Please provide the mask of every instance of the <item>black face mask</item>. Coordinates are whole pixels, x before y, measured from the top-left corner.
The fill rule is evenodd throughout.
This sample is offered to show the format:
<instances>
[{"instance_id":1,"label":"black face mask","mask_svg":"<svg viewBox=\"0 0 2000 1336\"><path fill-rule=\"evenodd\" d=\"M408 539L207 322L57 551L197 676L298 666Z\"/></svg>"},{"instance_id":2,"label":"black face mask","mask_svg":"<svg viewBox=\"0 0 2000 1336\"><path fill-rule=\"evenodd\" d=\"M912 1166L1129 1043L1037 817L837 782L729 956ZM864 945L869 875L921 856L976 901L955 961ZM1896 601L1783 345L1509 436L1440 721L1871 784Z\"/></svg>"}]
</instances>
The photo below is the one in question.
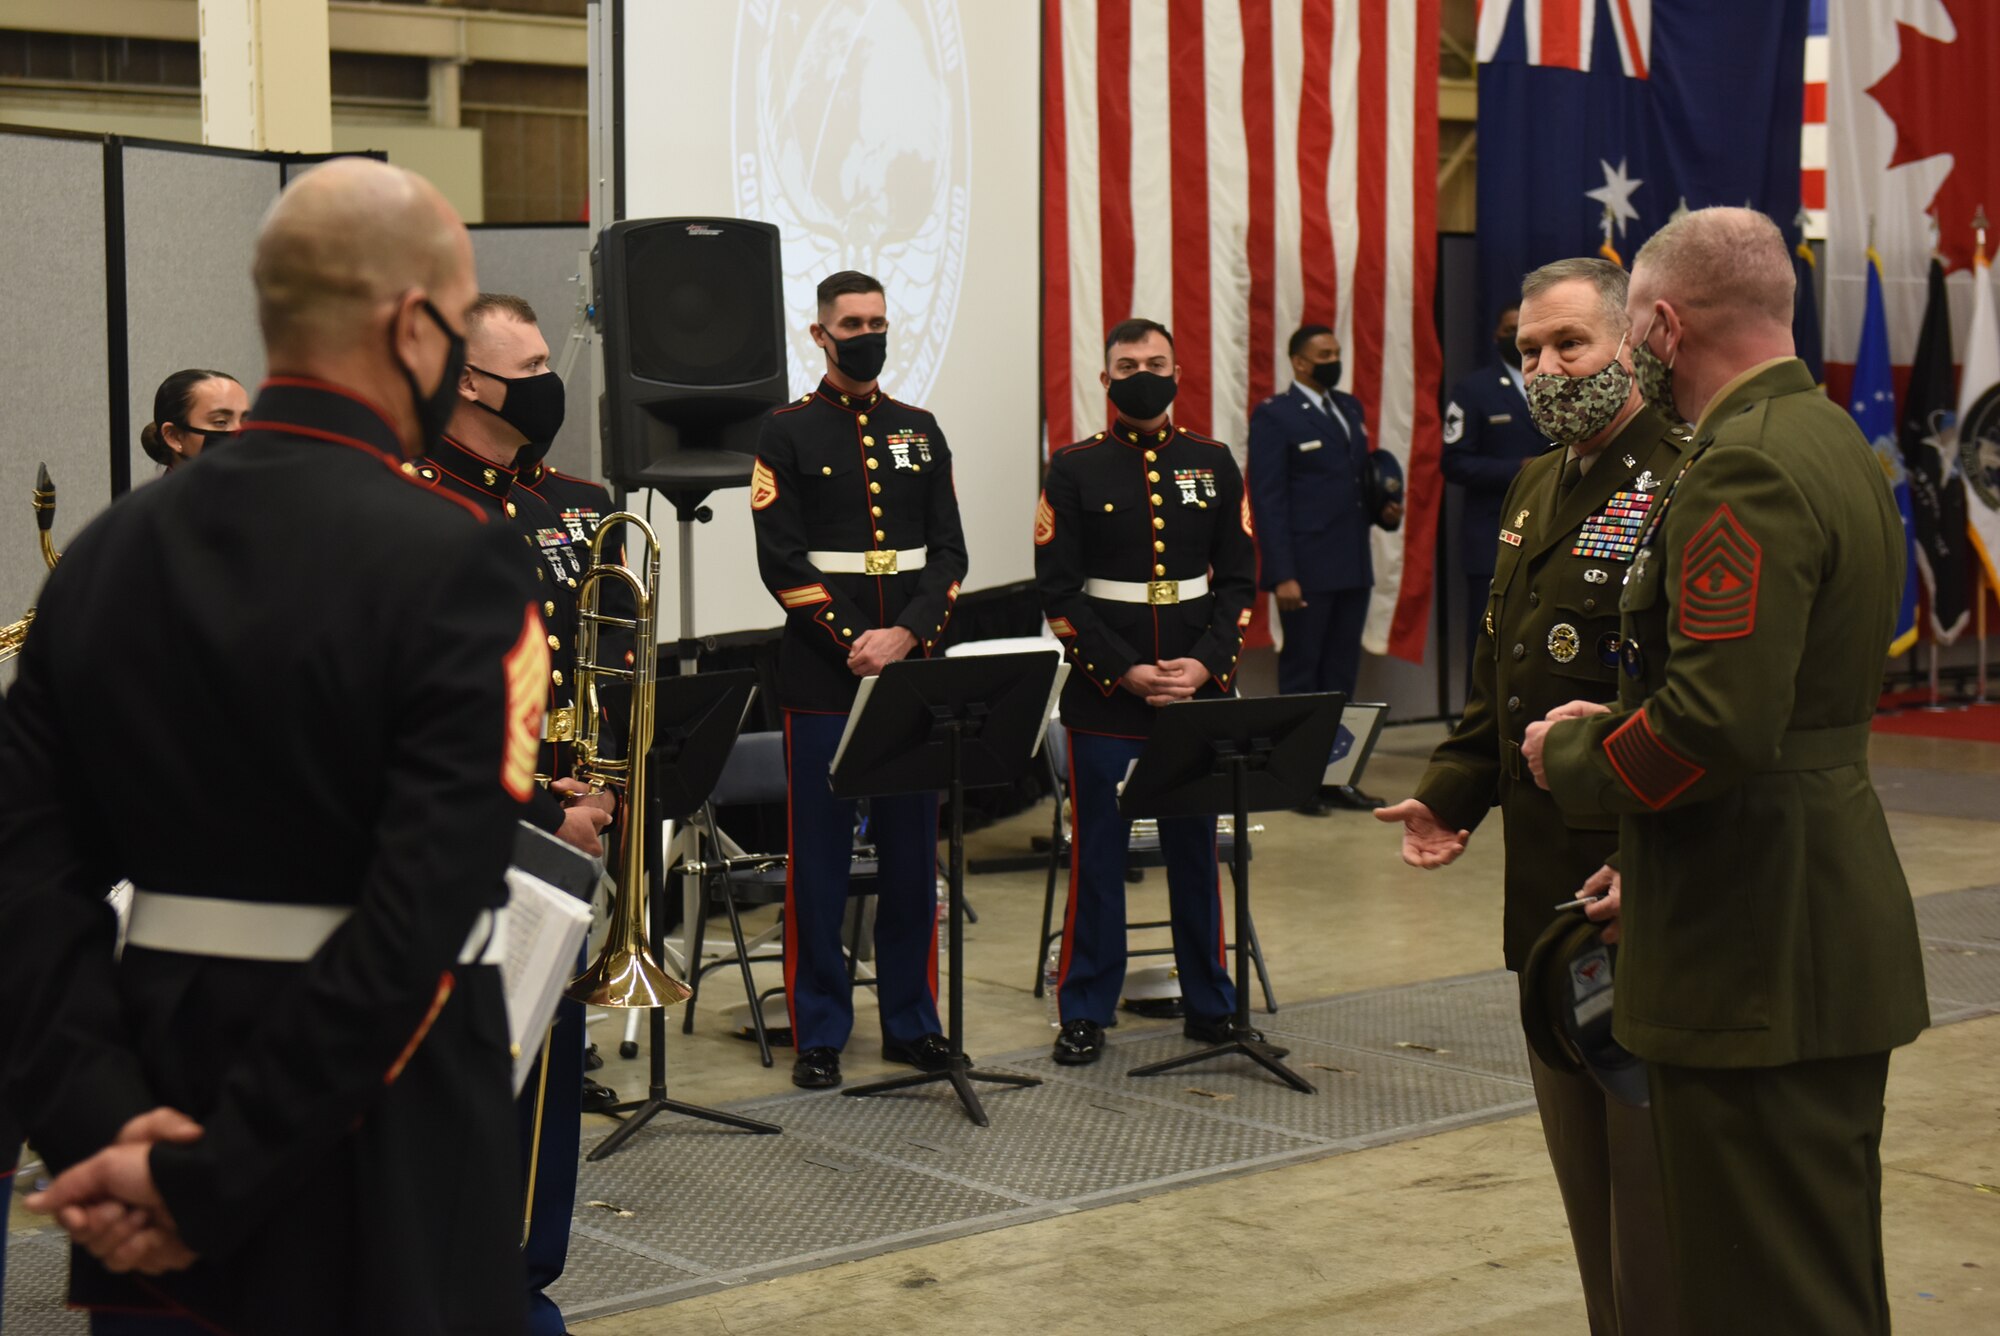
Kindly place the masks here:
<instances>
[{"instance_id":1,"label":"black face mask","mask_svg":"<svg viewBox=\"0 0 2000 1336\"><path fill-rule=\"evenodd\" d=\"M1337 358L1330 361L1314 363L1311 368L1311 380L1323 390L1331 390L1337 387L1343 368L1342 361Z\"/></svg>"},{"instance_id":2,"label":"black face mask","mask_svg":"<svg viewBox=\"0 0 2000 1336\"><path fill-rule=\"evenodd\" d=\"M521 377L504 377L469 364L467 369L500 383L505 388L502 403L497 409L475 399L479 407L499 418L528 439L516 460L517 467L525 467L540 460L560 430L565 418L565 388L560 377L552 370ZM536 451L532 459L527 457L530 450Z\"/></svg>"},{"instance_id":3,"label":"black face mask","mask_svg":"<svg viewBox=\"0 0 2000 1336\"><path fill-rule=\"evenodd\" d=\"M1517 370L1521 367L1522 357L1515 340L1511 338L1496 336L1494 342L1498 356L1504 364Z\"/></svg>"},{"instance_id":4,"label":"black face mask","mask_svg":"<svg viewBox=\"0 0 2000 1336\"><path fill-rule=\"evenodd\" d=\"M432 303L426 298L421 305L428 317L447 337L449 344L442 375L434 389L427 392L420 387L415 376L395 352L393 326L391 332L392 356L410 389L420 432L420 454L429 454L441 442L453 411L459 399L458 382L465 365L466 349L464 336L452 330Z\"/></svg>"},{"instance_id":5,"label":"black face mask","mask_svg":"<svg viewBox=\"0 0 2000 1336\"><path fill-rule=\"evenodd\" d=\"M1171 377L1140 370L1127 377L1110 381L1107 392L1111 401L1121 414L1132 421L1148 421L1165 413L1177 394L1177 382Z\"/></svg>"},{"instance_id":6,"label":"black face mask","mask_svg":"<svg viewBox=\"0 0 2000 1336\"><path fill-rule=\"evenodd\" d=\"M864 384L875 381L879 376L886 360L886 331L859 334L843 339L836 339L828 335L833 347L834 362L840 371L854 381Z\"/></svg>"},{"instance_id":7,"label":"black face mask","mask_svg":"<svg viewBox=\"0 0 2000 1336\"><path fill-rule=\"evenodd\" d=\"M174 422L173 425L183 432L202 437L202 452L221 446L227 445L239 435L238 429L204 429L181 422Z\"/></svg>"}]
</instances>

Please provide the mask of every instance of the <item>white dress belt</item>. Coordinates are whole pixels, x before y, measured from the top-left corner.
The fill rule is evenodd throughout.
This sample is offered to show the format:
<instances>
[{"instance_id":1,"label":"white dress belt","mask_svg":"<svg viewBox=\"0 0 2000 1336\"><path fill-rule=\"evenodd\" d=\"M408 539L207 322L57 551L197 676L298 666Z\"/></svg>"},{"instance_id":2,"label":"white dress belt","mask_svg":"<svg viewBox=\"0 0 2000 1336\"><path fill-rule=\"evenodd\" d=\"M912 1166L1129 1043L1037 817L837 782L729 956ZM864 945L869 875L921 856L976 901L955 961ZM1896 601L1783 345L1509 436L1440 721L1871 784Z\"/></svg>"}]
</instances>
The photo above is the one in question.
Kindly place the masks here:
<instances>
[{"instance_id":1,"label":"white dress belt","mask_svg":"<svg viewBox=\"0 0 2000 1336\"><path fill-rule=\"evenodd\" d=\"M809 562L823 574L874 575L890 575L923 569L926 563L927 547L909 549L856 552L832 551L810 551L806 554Z\"/></svg>"},{"instance_id":2,"label":"white dress belt","mask_svg":"<svg viewBox=\"0 0 2000 1336\"><path fill-rule=\"evenodd\" d=\"M1086 580L1084 591L1087 596L1113 601L1143 604L1169 604L1201 597L1210 591L1208 577L1204 575L1178 580L1158 580L1147 582L1133 582L1093 579Z\"/></svg>"},{"instance_id":3,"label":"white dress belt","mask_svg":"<svg viewBox=\"0 0 2000 1336\"><path fill-rule=\"evenodd\" d=\"M352 906L286 904L191 896L134 890L125 945L202 956L253 960L299 962L309 960L353 913ZM459 956L460 964L500 964L507 954L507 910L503 908L479 912Z\"/></svg>"}]
</instances>

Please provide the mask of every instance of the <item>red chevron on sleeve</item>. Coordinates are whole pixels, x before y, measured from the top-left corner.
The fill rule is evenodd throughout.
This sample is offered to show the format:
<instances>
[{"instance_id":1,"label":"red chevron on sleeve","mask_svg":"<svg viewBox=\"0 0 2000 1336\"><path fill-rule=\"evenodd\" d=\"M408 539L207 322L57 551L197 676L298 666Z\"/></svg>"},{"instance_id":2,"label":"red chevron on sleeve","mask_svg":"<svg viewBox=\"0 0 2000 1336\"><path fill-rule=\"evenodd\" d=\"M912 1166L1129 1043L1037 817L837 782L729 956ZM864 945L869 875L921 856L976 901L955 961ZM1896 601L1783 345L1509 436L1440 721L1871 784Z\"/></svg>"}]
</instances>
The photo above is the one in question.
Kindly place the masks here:
<instances>
[{"instance_id":1,"label":"red chevron on sleeve","mask_svg":"<svg viewBox=\"0 0 2000 1336\"><path fill-rule=\"evenodd\" d=\"M1724 503L1683 548L1678 608L1680 633L1692 639L1712 641L1746 637L1754 631L1762 549L1736 518L1728 505Z\"/></svg>"},{"instance_id":2,"label":"red chevron on sleeve","mask_svg":"<svg viewBox=\"0 0 2000 1336\"><path fill-rule=\"evenodd\" d=\"M1659 810L1703 776L1707 771L1675 753L1656 737L1642 708L1606 738L1603 748L1614 771L1639 800L1654 810Z\"/></svg>"}]
</instances>

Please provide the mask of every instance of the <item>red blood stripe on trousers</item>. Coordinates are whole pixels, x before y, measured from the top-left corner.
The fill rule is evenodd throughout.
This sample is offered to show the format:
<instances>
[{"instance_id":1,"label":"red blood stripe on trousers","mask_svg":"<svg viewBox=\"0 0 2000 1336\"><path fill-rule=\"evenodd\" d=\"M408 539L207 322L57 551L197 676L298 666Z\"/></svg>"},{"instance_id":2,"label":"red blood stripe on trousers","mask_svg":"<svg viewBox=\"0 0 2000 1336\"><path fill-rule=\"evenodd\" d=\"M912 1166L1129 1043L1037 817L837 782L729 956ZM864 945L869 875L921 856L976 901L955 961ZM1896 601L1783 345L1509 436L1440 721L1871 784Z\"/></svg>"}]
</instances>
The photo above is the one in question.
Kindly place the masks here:
<instances>
[{"instance_id":1,"label":"red blood stripe on trousers","mask_svg":"<svg viewBox=\"0 0 2000 1336\"><path fill-rule=\"evenodd\" d=\"M1300 255L1303 295L1300 323L1336 323L1338 290L1334 243L1327 197L1334 129L1330 87L1334 22L1333 0L1305 0L1300 40L1303 60L1297 143L1297 176L1301 200Z\"/></svg>"},{"instance_id":2,"label":"red blood stripe on trousers","mask_svg":"<svg viewBox=\"0 0 2000 1336\"><path fill-rule=\"evenodd\" d=\"M1246 258L1249 276L1248 303L1248 404L1253 407L1274 392L1275 334L1275 146L1274 142L1272 17L1270 0L1241 0L1240 7L1245 52L1242 79L1242 99L1247 160L1247 214Z\"/></svg>"},{"instance_id":3,"label":"red blood stripe on trousers","mask_svg":"<svg viewBox=\"0 0 2000 1336\"><path fill-rule=\"evenodd\" d=\"M802 1042L797 1022L795 980L799 956L794 871L798 862L789 786L793 759L792 714L786 710L783 715L785 758L788 787L786 810L786 844L787 854L785 880L784 945L784 970L786 1003L789 1023L792 1029L795 1048Z\"/></svg>"},{"instance_id":4,"label":"red blood stripe on trousers","mask_svg":"<svg viewBox=\"0 0 2000 1336\"><path fill-rule=\"evenodd\" d=\"M1051 450L1076 438L1072 400L1069 256L1067 235L1069 162L1067 157L1061 10L1061 0L1044 0L1042 65L1043 117L1041 184L1042 194L1043 353L1045 414Z\"/></svg>"},{"instance_id":5,"label":"red blood stripe on trousers","mask_svg":"<svg viewBox=\"0 0 2000 1336\"><path fill-rule=\"evenodd\" d=\"M1103 325L1106 330L1132 314L1134 248L1131 191L1130 0L1099 0L1097 12L1097 84L1099 163L1100 262Z\"/></svg>"},{"instance_id":6,"label":"red blood stripe on trousers","mask_svg":"<svg viewBox=\"0 0 2000 1336\"><path fill-rule=\"evenodd\" d=\"M1177 341L1193 353L1184 362L1176 404L1176 419L1196 432L1213 433L1213 371L1211 346L1209 178L1206 121L1203 0L1168 0L1169 129L1170 133L1173 279L1172 320Z\"/></svg>"},{"instance_id":7,"label":"red blood stripe on trousers","mask_svg":"<svg viewBox=\"0 0 2000 1336\"><path fill-rule=\"evenodd\" d=\"M1412 178L1412 250L1413 426L1405 484L1404 571L1389 634L1389 653L1412 662L1422 662L1431 617L1437 529L1443 486L1439 462L1438 382L1441 359L1433 318L1436 259L1436 217L1438 0L1418 0L1413 78L1415 91Z\"/></svg>"}]
</instances>

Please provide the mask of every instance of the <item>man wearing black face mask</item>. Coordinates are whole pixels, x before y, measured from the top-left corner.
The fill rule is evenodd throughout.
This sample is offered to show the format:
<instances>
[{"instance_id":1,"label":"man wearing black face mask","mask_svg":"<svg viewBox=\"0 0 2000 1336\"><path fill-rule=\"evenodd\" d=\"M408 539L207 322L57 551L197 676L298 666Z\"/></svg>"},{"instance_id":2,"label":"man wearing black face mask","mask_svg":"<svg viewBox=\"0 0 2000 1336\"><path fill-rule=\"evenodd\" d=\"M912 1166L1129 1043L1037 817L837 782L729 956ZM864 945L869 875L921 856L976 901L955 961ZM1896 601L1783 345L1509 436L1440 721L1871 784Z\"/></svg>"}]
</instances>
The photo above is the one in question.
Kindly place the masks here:
<instances>
[{"instance_id":1,"label":"man wearing black face mask","mask_svg":"<svg viewBox=\"0 0 2000 1336\"><path fill-rule=\"evenodd\" d=\"M1219 698L1232 691L1256 579L1251 513L1233 457L1225 444L1174 425L1168 416L1179 378L1171 335L1157 322L1133 318L1109 331L1102 381L1118 417L1112 429L1054 452L1035 521L1036 579L1045 614L1071 665L1060 708L1071 740L1072 872L1057 991L1062 1027L1052 1057L1063 1066L1096 1063L1121 994L1126 960L1125 870L1130 824L1118 815L1116 789L1150 732L1157 708L1190 697ZM1213 818L1181 817L1159 820L1169 893L1173 941L1188 1037L1217 1043L1232 1035L1236 996L1223 962Z\"/></svg>"},{"instance_id":2,"label":"man wearing black face mask","mask_svg":"<svg viewBox=\"0 0 2000 1336\"><path fill-rule=\"evenodd\" d=\"M876 382L885 361L888 321L883 286L869 275L844 270L820 282L813 337L826 356L826 373L814 392L768 416L760 434L750 492L760 574L786 615L779 665L787 751L789 856L785 911L787 995L796 1053L792 1080L804 1089L840 1084L839 1057L853 1026L852 987L844 961L841 931L852 861L855 803L834 798L828 787L829 767L861 680L906 655L931 655L943 634L968 565L948 446L932 414L884 395ZM883 1057L927 1070L941 1069L947 1055L935 1003L937 794L872 799L869 816L879 861L875 941Z\"/></svg>"},{"instance_id":3,"label":"man wearing black face mask","mask_svg":"<svg viewBox=\"0 0 2000 1336\"><path fill-rule=\"evenodd\" d=\"M1401 518L1401 505L1391 502L1382 514L1370 515L1361 471L1373 468L1360 401L1336 388L1342 373L1340 341L1326 325L1306 325L1294 333L1288 344L1294 379L1293 387L1260 403L1250 418L1247 480L1258 536L1261 585L1275 593L1283 635L1279 658L1279 689L1285 694L1336 691L1352 696L1359 668L1362 632L1374 583L1370 524L1394 528ZM1341 807L1369 811L1380 802L1349 787L1327 791ZM1309 815L1325 815L1330 809L1317 797L1297 810Z\"/></svg>"},{"instance_id":4,"label":"man wearing black face mask","mask_svg":"<svg viewBox=\"0 0 2000 1336\"><path fill-rule=\"evenodd\" d=\"M1459 516L1459 549L1466 590L1465 636L1468 685L1494 565L1494 534L1499 528L1504 497L1519 470L1550 447L1550 441L1536 428L1529 412L1516 337L1519 320L1518 305L1502 310L1492 333L1496 360L1452 387L1443 418L1441 467L1446 479L1464 489Z\"/></svg>"}]
</instances>

